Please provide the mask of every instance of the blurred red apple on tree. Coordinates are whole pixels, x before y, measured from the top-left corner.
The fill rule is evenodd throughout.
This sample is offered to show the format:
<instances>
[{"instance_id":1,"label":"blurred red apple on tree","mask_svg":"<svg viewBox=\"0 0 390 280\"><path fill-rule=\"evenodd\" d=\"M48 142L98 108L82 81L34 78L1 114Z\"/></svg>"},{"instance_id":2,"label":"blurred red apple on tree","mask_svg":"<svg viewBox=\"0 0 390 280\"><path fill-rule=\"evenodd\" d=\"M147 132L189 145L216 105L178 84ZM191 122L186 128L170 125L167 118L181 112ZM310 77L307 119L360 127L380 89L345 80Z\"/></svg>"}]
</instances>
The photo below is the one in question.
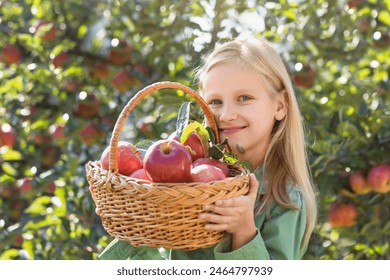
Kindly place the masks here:
<instances>
[{"instance_id":1,"label":"blurred red apple on tree","mask_svg":"<svg viewBox=\"0 0 390 280\"><path fill-rule=\"evenodd\" d=\"M65 91L70 92L75 92L79 90L81 86L80 83L80 82L73 78L65 78L61 81L60 86L60 88Z\"/></svg>"},{"instance_id":2,"label":"blurred red apple on tree","mask_svg":"<svg viewBox=\"0 0 390 280\"><path fill-rule=\"evenodd\" d=\"M390 44L390 34L383 31L375 31L373 35L373 43L374 47L382 49L387 48L389 48Z\"/></svg>"},{"instance_id":3,"label":"blurred red apple on tree","mask_svg":"<svg viewBox=\"0 0 390 280\"><path fill-rule=\"evenodd\" d=\"M142 168L143 166L143 161L142 156L139 150L132 144L126 141L119 141L118 144L117 157L117 161L118 173L127 176L131 175L134 172ZM106 147L101 156L100 161L102 168L109 171L109 166L110 146Z\"/></svg>"},{"instance_id":4,"label":"blurred red apple on tree","mask_svg":"<svg viewBox=\"0 0 390 280\"><path fill-rule=\"evenodd\" d=\"M69 60L70 56L67 52L62 52L52 58L52 62L55 67L55 68L59 68L64 66Z\"/></svg>"},{"instance_id":5,"label":"blurred red apple on tree","mask_svg":"<svg viewBox=\"0 0 390 280\"><path fill-rule=\"evenodd\" d=\"M32 191L33 187L32 186L32 179L30 178L24 178L21 183L20 188L21 193L26 193Z\"/></svg>"},{"instance_id":6,"label":"blurred red apple on tree","mask_svg":"<svg viewBox=\"0 0 390 280\"><path fill-rule=\"evenodd\" d=\"M14 128L9 124L7 123L2 123L0 127L0 147L3 146L14 147L16 144L16 136Z\"/></svg>"},{"instance_id":7,"label":"blurred red apple on tree","mask_svg":"<svg viewBox=\"0 0 390 280\"><path fill-rule=\"evenodd\" d=\"M213 165L205 164L199 164L191 169L191 181L194 182L209 182L213 181L222 180L226 178L226 177L222 170L219 168Z\"/></svg>"},{"instance_id":8,"label":"blurred red apple on tree","mask_svg":"<svg viewBox=\"0 0 390 280\"><path fill-rule=\"evenodd\" d=\"M192 159L190 154L186 147L179 142L174 140L159 140L150 146L145 154L144 163L144 168L148 176L155 182L186 182L190 181Z\"/></svg>"},{"instance_id":9,"label":"blurred red apple on tree","mask_svg":"<svg viewBox=\"0 0 390 280\"><path fill-rule=\"evenodd\" d=\"M53 145L49 145L43 147L41 162L42 167L45 169L49 169L53 167L54 165L59 159L61 155L61 149L58 147Z\"/></svg>"},{"instance_id":10,"label":"blurred red apple on tree","mask_svg":"<svg viewBox=\"0 0 390 280\"><path fill-rule=\"evenodd\" d=\"M347 4L350 10L351 9L358 8L362 5L364 0L348 0L347 3Z\"/></svg>"},{"instance_id":11,"label":"blurred red apple on tree","mask_svg":"<svg viewBox=\"0 0 390 280\"><path fill-rule=\"evenodd\" d=\"M94 78L103 80L108 78L110 75L110 71L109 66L105 63L99 63L93 66L92 67L90 71L92 77Z\"/></svg>"},{"instance_id":12,"label":"blurred red apple on tree","mask_svg":"<svg viewBox=\"0 0 390 280\"><path fill-rule=\"evenodd\" d=\"M100 101L96 95L90 92L86 93L88 92L82 91L84 92L80 92L78 100L76 104L75 105L74 111L75 115L84 118L92 118L98 115L99 113L99 109Z\"/></svg>"},{"instance_id":13,"label":"blurred red apple on tree","mask_svg":"<svg viewBox=\"0 0 390 280\"><path fill-rule=\"evenodd\" d=\"M50 23L43 20L39 20L37 24L35 26L35 34L36 34L41 37L44 42L49 42L55 40L57 37L57 29L54 25L53 23ZM41 27L43 29L40 31Z\"/></svg>"},{"instance_id":14,"label":"blurred red apple on tree","mask_svg":"<svg viewBox=\"0 0 390 280\"><path fill-rule=\"evenodd\" d=\"M111 48L110 50L109 57L110 61L114 64L123 64L127 63L131 60L131 56L132 48L129 43L123 40L121 41L120 41L118 45Z\"/></svg>"},{"instance_id":15,"label":"blurred red apple on tree","mask_svg":"<svg viewBox=\"0 0 390 280\"><path fill-rule=\"evenodd\" d=\"M21 59L22 58L22 54L18 46L8 43L0 54L0 61L1 61L7 64L14 64L18 63Z\"/></svg>"},{"instance_id":16,"label":"blurred red apple on tree","mask_svg":"<svg viewBox=\"0 0 390 280\"><path fill-rule=\"evenodd\" d=\"M308 64L301 64L302 67L298 67L298 69L294 74L293 78L294 82L298 87L303 88L311 88L314 84L316 73L314 69Z\"/></svg>"},{"instance_id":17,"label":"blurred red apple on tree","mask_svg":"<svg viewBox=\"0 0 390 280\"><path fill-rule=\"evenodd\" d=\"M103 140L106 134L104 130L100 129L98 126L93 123L88 123L90 124L86 124L81 130L80 133L80 137L83 142L88 145L93 145Z\"/></svg>"},{"instance_id":18,"label":"blurred red apple on tree","mask_svg":"<svg viewBox=\"0 0 390 280\"><path fill-rule=\"evenodd\" d=\"M390 191L390 165L386 164L380 164L371 168L368 173L367 178L368 183L371 188L376 192L382 193L386 193Z\"/></svg>"},{"instance_id":19,"label":"blurred red apple on tree","mask_svg":"<svg viewBox=\"0 0 390 280\"><path fill-rule=\"evenodd\" d=\"M112 81L112 85L113 85L115 89L122 93L127 91L128 90L132 87L138 86L142 83L128 71L125 69L123 69L117 73L113 78Z\"/></svg>"},{"instance_id":20,"label":"blurred red apple on tree","mask_svg":"<svg viewBox=\"0 0 390 280\"><path fill-rule=\"evenodd\" d=\"M48 129L50 130L52 139L56 141L64 138L65 136L65 126L63 125L53 125Z\"/></svg>"},{"instance_id":21,"label":"blurred red apple on tree","mask_svg":"<svg viewBox=\"0 0 390 280\"><path fill-rule=\"evenodd\" d=\"M371 189L367 182L367 181L363 173L361 172L354 172L349 175L349 183L352 190L357 194L365 194L371 191Z\"/></svg>"},{"instance_id":22,"label":"blurred red apple on tree","mask_svg":"<svg viewBox=\"0 0 390 280\"><path fill-rule=\"evenodd\" d=\"M358 210L356 206L354 204L350 203L335 202L331 204L330 209L328 215L328 221L332 227L349 227L354 225L356 221L356 219L358 215Z\"/></svg>"}]
</instances>

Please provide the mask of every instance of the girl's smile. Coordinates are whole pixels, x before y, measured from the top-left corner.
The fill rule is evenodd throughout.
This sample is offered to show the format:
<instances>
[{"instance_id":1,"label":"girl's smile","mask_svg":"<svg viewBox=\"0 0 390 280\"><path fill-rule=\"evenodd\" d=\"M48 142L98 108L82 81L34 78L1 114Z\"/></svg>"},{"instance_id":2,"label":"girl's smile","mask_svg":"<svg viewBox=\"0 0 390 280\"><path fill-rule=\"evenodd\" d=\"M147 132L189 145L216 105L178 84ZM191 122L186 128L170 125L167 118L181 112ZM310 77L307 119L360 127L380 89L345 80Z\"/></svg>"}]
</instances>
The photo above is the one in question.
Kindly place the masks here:
<instances>
[{"instance_id":1,"label":"girl's smile","mask_svg":"<svg viewBox=\"0 0 390 280\"><path fill-rule=\"evenodd\" d=\"M240 132L246 128L248 127L246 126L232 126L228 127L225 127L219 128L219 132L222 134L226 135L233 134L239 132Z\"/></svg>"}]
</instances>

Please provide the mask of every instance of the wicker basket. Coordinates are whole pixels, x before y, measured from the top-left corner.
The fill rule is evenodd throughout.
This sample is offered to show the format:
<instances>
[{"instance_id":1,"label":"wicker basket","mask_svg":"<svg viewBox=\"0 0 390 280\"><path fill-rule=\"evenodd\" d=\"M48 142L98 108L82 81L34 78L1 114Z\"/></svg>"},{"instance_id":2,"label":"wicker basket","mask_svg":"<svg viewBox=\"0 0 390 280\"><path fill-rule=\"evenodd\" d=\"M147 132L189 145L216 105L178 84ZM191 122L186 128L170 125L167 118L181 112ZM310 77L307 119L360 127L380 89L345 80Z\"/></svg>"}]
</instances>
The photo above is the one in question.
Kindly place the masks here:
<instances>
[{"instance_id":1,"label":"wicker basket","mask_svg":"<svg viewBox=\"0 0 390 280\"><path fill-rule=\"evenodd\" d=\"M236 165L230 165L230 176L223 180L204 183L195 182L191 183L154 183L125 176L117 173L117 151L120 134L127 116L142 99L154 91L165 88L173 88L181 90L191 95L197 101L204 112L208 124L216 133L216 138L218 139L216 123L210 110L205 102L196 92L181 84L170 82L159 82L144 88L133 97L123 109L116 123L110 142L110 153L109 170L102 169L98 161L90 161L86 166L86 174L89 184L94 187L96 206L101 209L101 217L104 229L112 236L130 243L134 246L164 247L168 249L187 250L209 247L217 243L223 238L224 232L204 230L205 221L197 218L202 211L203 205L212 203L219 199L239 196L247 193L249 189L249 170Z\"/></svg>"}]
</instances>

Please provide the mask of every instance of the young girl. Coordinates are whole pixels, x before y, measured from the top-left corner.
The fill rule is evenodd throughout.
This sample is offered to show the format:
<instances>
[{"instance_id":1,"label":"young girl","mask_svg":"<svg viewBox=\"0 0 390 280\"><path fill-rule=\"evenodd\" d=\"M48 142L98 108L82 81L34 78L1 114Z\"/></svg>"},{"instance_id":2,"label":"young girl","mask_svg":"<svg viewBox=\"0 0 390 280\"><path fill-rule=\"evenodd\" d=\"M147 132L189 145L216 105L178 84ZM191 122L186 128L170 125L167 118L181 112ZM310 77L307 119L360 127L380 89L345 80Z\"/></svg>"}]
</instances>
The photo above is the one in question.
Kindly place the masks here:
<instances>
[{"instance_id":1,"label":"young girl","mask_svg":"<svg viewBox=\"0 0 390 280\"><path fill-rule=\"evenodd\" d=\"M255 169L250 178L250 190L247 195L218 201L211 205L206 205L200 217L208 221L205 227L209 230L222 230L226 232L224 240L212 247L188 251L167 250L145 247L134 247L123 241L114 240L100 255L100 259L260 259L301 259L304 254L316 220L317 209L315 196L310 178L305 148L305 139L301 117L289 75L281 58L268 41L251 38L243 40L236 39L220 45L209 55L197 73L199 84L199 92L209 105L216 119L221 139L228 138L229 144L240 159L249 161Z\"/></svg>"}]
</instances>

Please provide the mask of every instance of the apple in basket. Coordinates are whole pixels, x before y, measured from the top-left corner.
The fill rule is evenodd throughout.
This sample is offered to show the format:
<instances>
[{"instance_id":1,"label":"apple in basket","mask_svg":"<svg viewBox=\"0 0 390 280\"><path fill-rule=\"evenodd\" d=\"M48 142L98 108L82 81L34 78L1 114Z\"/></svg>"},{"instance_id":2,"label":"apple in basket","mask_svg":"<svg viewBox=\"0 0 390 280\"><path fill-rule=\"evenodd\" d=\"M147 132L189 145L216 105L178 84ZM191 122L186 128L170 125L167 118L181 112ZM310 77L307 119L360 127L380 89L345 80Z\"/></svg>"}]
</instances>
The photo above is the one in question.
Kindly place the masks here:
<instances>
[{"instance_id":1,"label":"apple in basket","mask_svg":"<svg viewBox=\"0 0 390 280\"><path fill-rule=\"evenodd\" d=\"M186 182L190 181L190 177L192 160L190 153L182 143L171 139L166 139L164 140L159 140L151 145L147 150L144 159L144 167L146 174L150 177L153 182L164 182L169 183Z\"/></svg>"},{"instance_id":2,"label":"apple in basket","mask_svg":"<svg viewBox=\"0 0 390 280\"><path fill-rule=\"evenodd\" d=\"M135 171L131 174L130 175L129 177L143 180L150 181L151 181L151 180L147 174L146 173L144 168L140 168L142 169L139 169Z\"/></svg>"},{"instance_id":3,"label":"apple in basket","mask_svg":"<svg viewBox=\"0 0 390 280\"><path fill-rule=\"evenodd\" d=\"M118 157L117 159L118 173L126 176L130 175L137 170L142 168L143 162L142 156L139 150L132 144L128 142L124 141L118 141L118 148L117 153ZM108 170L109 168L109 162L110 146L108 146L103 152L100 159L101 165L103 169Z\"/></svg>"},{"instance_id":4,"label":"apple in basket","mask_svg":"<svg viewBox=\"0 0 390 280\"><path fill-rule=\"evenodd\" d=\"M194 131L182 144L188 149L192 158L192 161L194 161L201 158L204 158L205 154L206 154L205 149L209 147L201 143L203 142L197 132ZM179 138L176 136L176 132L175 132L168 137L169 140L174 140L180 142Z\"/></svg>"},{"instance_id":5,"label":"apple in basket","mask_svg":"<svg viewBox=\"0 0 390 280\"><path fill-rule=\"evenodd\" d=\"M224 173L225 177L228 177L230 172L228 166L219 160L212 158L199 158L192 163L192 168L193 168L199 165L204 164L211 165L216 167L220 169Z\"/></svg>"},{"instance_id":6,"label":"apple in basket","mask_svg":"<svg viewBox=\"0 0 390 280\"><path fill-rule=\"evenodd\" d=\"M209 182L213 181L222 180L226 178L226 176L223 171L219 168L213 165L207 164L200 164L192 168L191 173L191 181L194 182Z\"/></svg>"}]
</instances>

